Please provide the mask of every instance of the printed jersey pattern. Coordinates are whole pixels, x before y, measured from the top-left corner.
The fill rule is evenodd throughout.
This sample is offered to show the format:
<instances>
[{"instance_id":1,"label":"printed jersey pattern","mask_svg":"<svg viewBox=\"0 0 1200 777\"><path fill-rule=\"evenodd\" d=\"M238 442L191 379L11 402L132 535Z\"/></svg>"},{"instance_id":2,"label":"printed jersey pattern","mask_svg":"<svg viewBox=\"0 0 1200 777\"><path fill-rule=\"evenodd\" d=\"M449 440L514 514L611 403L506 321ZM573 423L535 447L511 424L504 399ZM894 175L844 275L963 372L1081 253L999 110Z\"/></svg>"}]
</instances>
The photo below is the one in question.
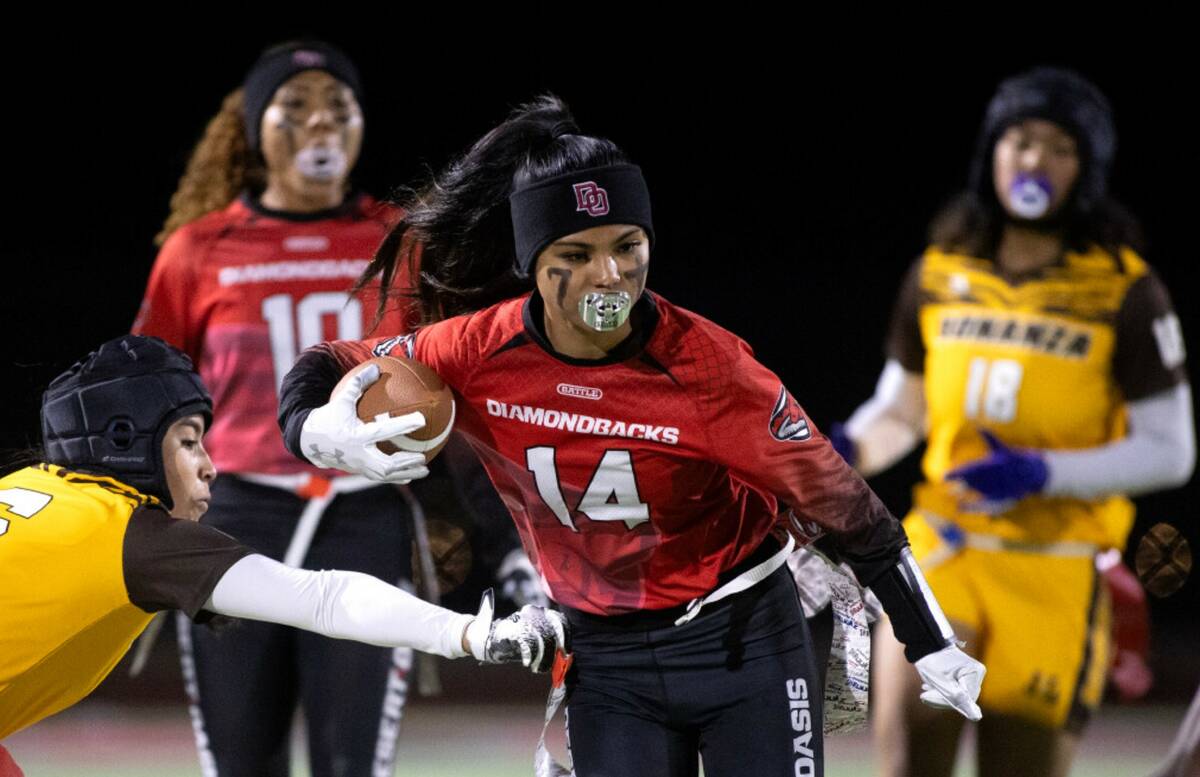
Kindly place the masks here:
<instances>
[{"instance_id":1,"label":"printed jersey pattern","mask_svg":"<svg viewBox=\"0 0 1200 777\"><path fill-rule=\"evenodd\" d=\"M1036 496L1026 497L1000 516L962 513L958 506L962 494L942 478L947 471L988 452L979 430L987 429L1012 446L1048 449L1085 449L1117 440L1125 434L1124 402L1151 394L1182 381L1182 343L1166 291L1139 256L1126 249L1118 258L1097 248L1083 254L1067 253L1062 263L1018 282L1000 277L991 261L929 249L911 273L893 324L890 351L909 371L924 372L929 416L928 447L922 464L927 481L915 487L915 507L955 521L967 530L1038 543L1069 540L1122 548L1134 516L1131 501L1121 496L1095 500Z\"/></svg>"},{"instance_id":2,"label":"printed jersey pattern","mask_svg":"<svg viewBox=\"0 0 1200 777\"><path fill-rule=\"evenodd\" d=\"M348 292L399 212L359 195L342 208L308 220L293 220L261 212L242 198L181 228L168 239L155 263L133 332L158 336L189 354L214 399L214 424L206 439L218 471L282 474L318 470L286 453L276 422L279 383L303 349L325 340L361 338L374 320L377 294L367 293L353 299ZM402 331L409 323L403 308L390 311L381 324L381 332Z\"/></svg>"},{"instance_id":3,"label":"printed jersey pattern","mask_svg":"<svg viewBox=\"0 0 1200 777\"><path fill-rule=\"evenodd\" d=\"M541 300L535 294L423 328L417 334L374 343L335 343L327 347L345 370L373 354L406 354L432 367L454 389L458 406L456 428L473 444L518 527L525 547L555 601L589 612L611 614L681 605L715 588L719 574L746 558L774 530L789 530L806 542L826 531L841 535L854 559L892 558L904 540L898 524L809 422L777 377L755 360L747 344L709 321L647 294L634 310L642 315L638 331L608 359L598 362L571 360L554 353L539 330Z\"/></svg>"}]
</instances>

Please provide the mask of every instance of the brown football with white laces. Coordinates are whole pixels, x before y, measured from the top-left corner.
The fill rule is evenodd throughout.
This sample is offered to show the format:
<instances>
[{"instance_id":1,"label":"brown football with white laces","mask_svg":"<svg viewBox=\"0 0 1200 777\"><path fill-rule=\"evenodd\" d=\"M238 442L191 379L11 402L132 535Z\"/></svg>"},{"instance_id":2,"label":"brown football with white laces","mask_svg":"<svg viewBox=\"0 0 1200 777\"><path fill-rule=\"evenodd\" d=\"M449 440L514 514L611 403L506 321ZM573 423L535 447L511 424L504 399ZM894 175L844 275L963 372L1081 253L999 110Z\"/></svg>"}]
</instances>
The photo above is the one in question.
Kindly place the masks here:
<instances>
[{"instance_id":1,"label":"brown football with white laces","mask_svg":"<svg viewBox=\"0 0 1200 777\"><path fill-rule=\"evenodd\" d=\"M379 365L380 379L367 387L357 404L357 416L365 422L389 416L393 417L419 411L425 419L425 426L408 434L376 443L380 450L389 454L402 450L423 453L427 464L439 453L448 439L453 425L455 410L452 392L435 372L421 363L401 357L383 356L373 358L358 365L346 374L334 389L335 394L352 377L371 364Z\"/></svg>"}]
</instances>

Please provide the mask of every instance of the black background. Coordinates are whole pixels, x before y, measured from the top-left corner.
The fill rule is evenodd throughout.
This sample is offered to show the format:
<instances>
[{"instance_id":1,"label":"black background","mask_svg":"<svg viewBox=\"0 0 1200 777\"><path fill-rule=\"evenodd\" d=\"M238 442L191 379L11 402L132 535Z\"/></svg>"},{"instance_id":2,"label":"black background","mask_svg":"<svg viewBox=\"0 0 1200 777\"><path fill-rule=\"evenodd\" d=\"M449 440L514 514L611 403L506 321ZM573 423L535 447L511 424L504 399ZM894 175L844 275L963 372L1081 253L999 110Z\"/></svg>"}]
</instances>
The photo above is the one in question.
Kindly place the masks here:
<instances>
[{"instance_id":1,"label":"black background","mask_svg":"<svg viewBox=\"0 0 1200 777\"><path fill-rule=\"evenodd\" d=\"M1147 257L1171 289L1188 340L1198 348L1200 325L1192 303L1194 247L1195 124L1185 121L1191 73L1183 50L1164 44L1134 58L1116 37L1017 33L987 41L966 32L940 40L870 42L827 27L744 13L738 22L709 18L703 34L675 22L652 25L636 13L575 6L567 18L545 6L521 18L459 9L325 24L295 18L273 26L182 24L158 34L31 32L27 66L9 70L1 129L9 187L0 251L4 260L2 448L35 443L39 393L49 379L99 342L128 330L155 253L152 241L193 143L263 45L305 34L321 35L345 47L360 64L366 89L367 141L355 181L378 196L443 162L505 116L511 106L547 89L569 101L584 131L614 138L643 167L654 198L656 235L649 287L743 336L820 424L845 417L870 394L882 363L881 338L900 277L922 247L928 218L963 182L982 111L999 79L1036 63L1071 65L1098 83L1115 106L1120 139L1112 190L1141 218L1151 242ZM1195 675L1197 584L1191 580L1179 594L1153 604L1160 695L1189 695ZM1172 522L1200 549L1192 506L1200 494L1194 477L1187 487L1143 499L1131 545L1155 522ZM902 515L918 468L914 457L873 483L893 511Z\"/></svg>"}]
</instances>

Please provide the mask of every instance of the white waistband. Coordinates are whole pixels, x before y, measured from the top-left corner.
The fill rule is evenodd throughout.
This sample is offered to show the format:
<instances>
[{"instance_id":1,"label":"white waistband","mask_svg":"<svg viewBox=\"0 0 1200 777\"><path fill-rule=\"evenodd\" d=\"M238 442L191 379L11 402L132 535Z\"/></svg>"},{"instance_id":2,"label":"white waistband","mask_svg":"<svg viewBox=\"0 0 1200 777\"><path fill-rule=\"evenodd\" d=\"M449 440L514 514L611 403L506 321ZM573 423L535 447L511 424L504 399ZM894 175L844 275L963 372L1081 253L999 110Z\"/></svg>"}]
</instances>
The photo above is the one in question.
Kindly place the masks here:
<instances>
[{"instance_id":1,"label":"white waistband","mask_svg":"<svg viewBox=\"0 0 1200 777\"><path fill-rule=\"evenodd\" d=\"M787 544L766 560L742 573L704 596L691 601L685 613L674 622L677 626L686 624L698 615L704 605L717 601L750 588L763 580L786 563L787 558L795 547L795 538L789 534Z\"/></svg>"}]
</instances>

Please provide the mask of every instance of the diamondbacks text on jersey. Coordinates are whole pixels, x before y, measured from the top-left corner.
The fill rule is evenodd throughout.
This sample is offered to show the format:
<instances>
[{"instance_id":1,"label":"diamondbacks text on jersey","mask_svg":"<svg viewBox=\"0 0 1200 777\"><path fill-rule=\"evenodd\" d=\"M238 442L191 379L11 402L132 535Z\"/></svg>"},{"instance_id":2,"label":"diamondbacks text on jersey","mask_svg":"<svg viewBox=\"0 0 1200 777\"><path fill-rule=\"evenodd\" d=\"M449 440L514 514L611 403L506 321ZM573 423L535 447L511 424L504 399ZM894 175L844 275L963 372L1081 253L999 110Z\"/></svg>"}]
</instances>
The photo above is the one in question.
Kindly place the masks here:
<instances>
[{"instance_id":1,"label":"diamondbacks text on jersey","mask_svg":"<svg viewBox=\"0 0 1200 777\"><path fill-rule=\"evenodd\" d=\"M746 343L708 321L648 293L635 305L635 334L604 359L584 362L555 354L538 326L542 303L537 294L506 301L485 310L425 327L414 336L362 343L335 343L317 348L337 360L342 372L373 354L404 353L432 367L457 392L457 429L473 442L494 484L514 517L527 550L557 602L585 611L605 615L675 606L712 591L720 575L751 554L771 531L789 528L807 540L825 530L838 535L848 558L867 579L893 564L905 537L886 509L814 429L776 376L755 361ZM289 400L290 382L284 403L302 401L303 386ZM298 453L298 437L287 442Z\"/></svg>"}]
</instances>

